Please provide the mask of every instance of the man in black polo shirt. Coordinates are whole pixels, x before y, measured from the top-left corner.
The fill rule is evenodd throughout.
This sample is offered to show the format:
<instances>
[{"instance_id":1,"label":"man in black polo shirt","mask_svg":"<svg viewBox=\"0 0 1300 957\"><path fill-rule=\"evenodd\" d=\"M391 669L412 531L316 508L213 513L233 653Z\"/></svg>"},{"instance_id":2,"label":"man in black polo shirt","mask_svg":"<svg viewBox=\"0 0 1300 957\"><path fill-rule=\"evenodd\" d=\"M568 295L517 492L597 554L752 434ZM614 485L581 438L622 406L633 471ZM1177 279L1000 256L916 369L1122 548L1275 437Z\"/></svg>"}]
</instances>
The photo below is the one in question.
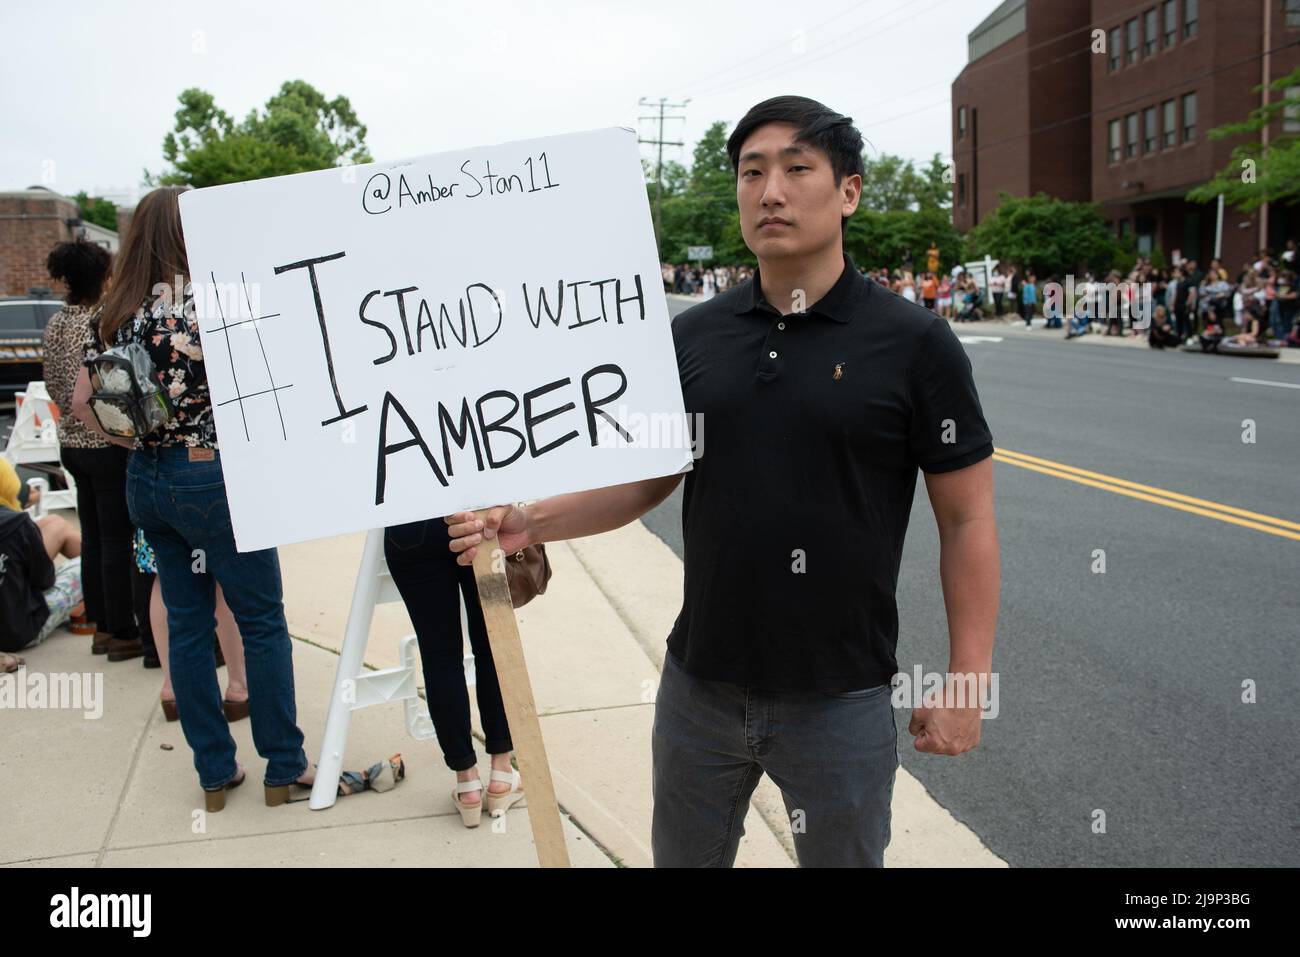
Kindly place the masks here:
<instances>
[{"instance_id":1,"label":"man in black polo shirt","mask_svg":"<svg viewBox=\"0 0 1300 957\"><path fill-rule=\"evenodd\" d=\"M946 320L861 277L843 251L842 231L860 199L863 143L851 120L803 97L779 97L752 108L729 138L744 240L760 262L754 278L676 317L672 325L686 410L704 417L707 449L684 479L684 604L669 638L653 731L653 849L656 866L731 865L751 794L764 772L783 790L800 865L881 865L889 837L890 801L898 757L890 689L898 630L895 589L919 466L922 470L941 535L940 573L950 632L950 674L989 673L1000 583L989 437L967 359ZM499 538L503 549L594 534L632 522L666 498L682 478L677 475L491 510L482 523L471 512L448 516L453 550L466 565L483 539ZM909 727L919 751L955 756L979 744L979 702L915 710Z\"/></svg>"}]
</instances>

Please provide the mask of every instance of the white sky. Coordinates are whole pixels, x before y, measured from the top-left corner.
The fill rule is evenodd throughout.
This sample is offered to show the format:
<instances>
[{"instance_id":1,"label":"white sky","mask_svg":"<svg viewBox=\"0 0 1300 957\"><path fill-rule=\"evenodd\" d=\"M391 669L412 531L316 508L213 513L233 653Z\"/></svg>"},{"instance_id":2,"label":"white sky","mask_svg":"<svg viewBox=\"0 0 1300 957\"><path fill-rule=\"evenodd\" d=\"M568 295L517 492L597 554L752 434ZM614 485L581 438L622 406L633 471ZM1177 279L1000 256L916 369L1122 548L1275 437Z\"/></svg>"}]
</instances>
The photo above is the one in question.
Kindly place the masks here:
<instances>
[{"instance_id":1,"label":"white sky","mask_svg":"<svg viewBox=\"0 0 1300 957\"><path fill-rule=\"evenodd\" d=\"M666 123L664 137L687 145L665 148L665 157L689 162L692 145L712 120L736 121L750 105L772 95L798 92L852 116L876 149L921 160L950 150L949 87L966 60L966 34L996 6L996 0L747 0L663 0L653 3L618 0L503 0L495 3L399 2L195 2L6 0L0 10L0 143L0 189L43 184L64 193L111 194L139 186L142 169L162 171L161 141L172 127L179 91L197 85L237 120L266 101L285 80L304 78L329 97L344 94L368 129L367 144L377 161L611 125L635 126L652 138L658 125L638 121L640 97L691 98L685 120Z\"/></svg>"}]
</instances>

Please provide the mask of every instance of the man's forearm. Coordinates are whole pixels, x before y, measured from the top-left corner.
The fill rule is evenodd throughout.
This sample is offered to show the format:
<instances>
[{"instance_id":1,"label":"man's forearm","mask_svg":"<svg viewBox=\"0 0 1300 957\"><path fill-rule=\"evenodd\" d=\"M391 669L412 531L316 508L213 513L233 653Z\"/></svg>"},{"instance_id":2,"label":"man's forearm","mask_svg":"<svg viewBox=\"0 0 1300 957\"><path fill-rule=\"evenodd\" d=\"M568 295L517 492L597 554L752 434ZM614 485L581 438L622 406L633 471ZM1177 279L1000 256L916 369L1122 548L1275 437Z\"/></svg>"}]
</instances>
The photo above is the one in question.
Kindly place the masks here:
<instances>
[{"instance_id":1,"label":"man's forearm","mask_svg":"<svg viewBox=\"0 0 1300 957\"><path fill-rule=\"evenodd\" d=\"M950 637L949 671L956 673L985 673L991 670L1000 592L1000 562L996 523L991 515L940 529L940 573Z\"/></svg>"},{"instance_id":2,"label":"man's forearm","mask_svg":"<svg viewBox=\"0 0 1300 957\"><path fill-rule=\"evenodd\" d=\"M528 505L529 539L534 543L574 539L609 531L634 521L668 497L681 479L680 474L655 479L547 498Z\"/></svg>"}]
</instances>

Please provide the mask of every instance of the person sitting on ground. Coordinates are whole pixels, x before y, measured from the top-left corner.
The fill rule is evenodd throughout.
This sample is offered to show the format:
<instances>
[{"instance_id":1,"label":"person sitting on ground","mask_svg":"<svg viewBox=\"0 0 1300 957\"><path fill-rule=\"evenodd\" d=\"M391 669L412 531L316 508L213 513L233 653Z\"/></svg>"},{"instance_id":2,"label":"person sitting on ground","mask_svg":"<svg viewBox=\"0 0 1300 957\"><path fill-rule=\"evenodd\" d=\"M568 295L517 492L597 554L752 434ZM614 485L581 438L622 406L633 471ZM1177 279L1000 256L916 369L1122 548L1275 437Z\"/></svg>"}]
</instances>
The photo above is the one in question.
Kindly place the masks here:
<instances>
[{"instance_id":1,"label":"person sitting on ground","mask_svg":"<svg viewBox=\"0 0 1300 957\"><path fill-rule=\"evenodd\" d=\"M1238 346L1268 346L1268 336L1263 323L1260 317L1251 313L1246 313L1243 317L1240 333L1227 338L1224 343Z\"/></svg>"},{"instance_id":2,"label":"person sitting on ground","mask_svg":"<svg viewBox=\"0 0 1300 957\"><path fill-rule=\"evenodd\" d=\"M1069 321L1065 339L1070 339L1090 333L1094 309L1094 300L1093 277L1091 273L1085 273L1083 281L1078 288L1073 314Z\"/></svg>"},{"instance_id":3,"label":"person sitting on ground","mask_svg":"<svg viewBox=\"0 0 1300 957\"><path fill-rule=\"evenodd\" d=\"M70 617L71 611L82 599L80 573L81 535L69 522L59 516L47 516L35 521L22 507L22 485L10 462L0 457L0 652L10 653L39 644ZM54 559L60 554L69 559L56 570ZM8 670L14 662L6 659L3 667Z\"/></svg>"},{"instance_id":4,"label":"person sitting on ground","mask_svg":"<svg viewBox=\"0 0 1300 957\"><path fill-rule=\"evenodd\" d=\"M1148 336L1148 343L1151 348L1160 349L1177 347L1180 343L1180 338L1170 322L1168 311L1164 305L1156 305Z\"/></svg>"},{"instance_id":5,"label":"person sitting on ground","mask_svg":"<svg viewBox=\"0 0 1300 957\"><path fill-rule=\"evenodd\" d=\"M1203 331L1197 334L1197 340L1203 352L1217 352L1224 338L1224 330L1212 316L1207 319L1207 323Z\"/></svg>"},{"instance_id":6,"label":"person sitting on ground","mask_svg":"<svg viewBox=\"0 0 1300 957\"><path fill-rule=\"evenodd\" d=\"M962 305L957 317L957 321L982 321L984 317L981 309L982 301L982 294L976 282L971 278L966 278L962 298Z\"/></svg>"}]
</instances>

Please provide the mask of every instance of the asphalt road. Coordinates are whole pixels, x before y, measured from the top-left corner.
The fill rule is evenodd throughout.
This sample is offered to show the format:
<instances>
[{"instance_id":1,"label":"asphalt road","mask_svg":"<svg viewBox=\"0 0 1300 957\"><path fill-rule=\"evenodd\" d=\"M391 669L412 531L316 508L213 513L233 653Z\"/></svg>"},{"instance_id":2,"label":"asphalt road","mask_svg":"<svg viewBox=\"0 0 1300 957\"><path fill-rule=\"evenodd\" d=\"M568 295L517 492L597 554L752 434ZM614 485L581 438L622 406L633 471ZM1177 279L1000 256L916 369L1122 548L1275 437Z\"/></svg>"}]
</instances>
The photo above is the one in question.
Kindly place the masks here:
<instances>
[{"instance_id":1,"label":"asphalt road","mask_svg":"<svg viewBox=\"0 0 1300 957\"><path fill-rule=\"evenodd\" d=\"M941 803L1011 865L1198 866L1300 865L1300 766L1295 757L1300 695L1300 542L1000 462L995 465L1003 585L995 658L1001 713L984 724L981 747L957 759L919 754L899 714L902 762ZM1230 381L1235 376L1300 385L1300 365L1062 342L1056 332L966 345L997 447L1300 523L1300 390ZM947 632L938 573L938 536L920 477L898 587L900 669L947 670ZM644 520L680 556L680 490ZM1105 549L1106 573L1092 572L1094 549ZM1257 703L1242 703L1243 681L1257 687ZM1255 420L1255 443L1242 442L1245 419ZM1094 832L1099 810L1104 812L1105 833ZM674 315L686 306L670 300Z\"/></svg>"}]
</instances>

